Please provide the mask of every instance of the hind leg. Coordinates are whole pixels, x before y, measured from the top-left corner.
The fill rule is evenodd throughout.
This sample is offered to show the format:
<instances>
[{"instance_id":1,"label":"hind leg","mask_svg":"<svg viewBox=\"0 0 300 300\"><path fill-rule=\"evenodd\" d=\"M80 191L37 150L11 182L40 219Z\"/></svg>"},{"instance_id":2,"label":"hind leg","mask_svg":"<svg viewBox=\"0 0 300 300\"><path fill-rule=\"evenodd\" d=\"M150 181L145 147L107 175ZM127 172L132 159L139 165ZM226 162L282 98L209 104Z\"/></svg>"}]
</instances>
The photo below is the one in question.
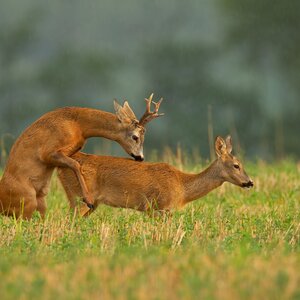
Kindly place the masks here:
<instances>
[{"instance_id":1,"label":"hind leg","mask_svg":"<svg viewBox=\"0 0 300 300\"><path fill-rule=\"evenodd\" d=\"M38 206L36 197L31 197L33 198L29 198L25 199L24 204L24 208L23 213L21 210L21 214L20 217L24 217L23 218L28 220L31 219L32 216L35 210L37 210L37 208Z\"/></svg>"},{"instance_id":2,"label":"hind leg","mask_svg":"<svg viewBox=\"0 0 300 300\"><path fill-rule=\"evenodd\" d=\"M16 216L16 218L22 217L26 219L30 219L33 213L37 208L37 203L36 194L34 189L27 185L27 186L20 182L7 183L2 181L0 185L0 212L5 215L10 216Z\"/></svg>"},{"instance_id":3,"label":"hind leg","mask_svg":"<svg viewBox=\"0 0 300 300\"><path fill-rule=\"evenodd\" d=\"M7 202L6 203L5 207L3 207L2 212L4 215L9 216L14 216L18 219L19 218L23 218L27 220L30 220L34 212L37 208L37 201L35 197L29 198L28 197L21 199L17 199L14 201L11 200Z\"/></svg>"},{"instance_id":4,"label":"hind leg","mask_svg":"<svg viewBox=\"0 0 300 300\"><path fill-rule=\"evenodd\" d=\"M37 193L37 197L36 195L37 201L37 210L40 214L43 220L45 217L47 206L46 201L46 197L49 192L50 188L50 177L49 180L45 182L44 187L43 185Z\"/></svg>"}]
</instances>

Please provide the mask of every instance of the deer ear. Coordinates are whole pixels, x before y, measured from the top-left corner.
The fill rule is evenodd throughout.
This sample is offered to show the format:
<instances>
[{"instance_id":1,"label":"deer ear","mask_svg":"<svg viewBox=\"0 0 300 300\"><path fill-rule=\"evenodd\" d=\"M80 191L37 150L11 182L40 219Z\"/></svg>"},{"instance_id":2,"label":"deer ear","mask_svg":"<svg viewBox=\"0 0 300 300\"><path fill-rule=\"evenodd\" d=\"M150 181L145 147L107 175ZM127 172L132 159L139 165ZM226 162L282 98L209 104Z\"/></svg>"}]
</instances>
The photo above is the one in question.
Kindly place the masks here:
<instances>
[{"instance_id":1,"label":"deer ear","mask_svg":"<svg viewBox=\"0 0 300 300\"><path fill-rule=\"evenodd\" d=\"M122 107L115 98L114 100L114 108L116 113L118 113L122 108Z\"/></svg>"},{"instance_id":2,"label":"deer ear","mask_svg":"<svg viewBox=\"0 0 300 300\"><path fill-rule=\"evenodd\" d=\"M130 107L127 101L125 101L123 107L124 110L130 119L134 121L138 122L136 117L134 113Z\"/></svg>"},{"instance_id":3,"label":"deer ear","mask_svg":"<svg viewBox=\"0 0 300 300\"><path fill-rule=\"evenodd\" d=\"M117 101L118 100L114 100L114 106L116 114L117 118L118 116L119 121L123 123L127 123L131 122L130 118L129 118L124 109Z\"/></svg>"},{"instance_id":4,"label":"deer ear","mask_svg":"<svg viewBox=\"0 0 300 300\"><path fill-rule=\"evenodd\" d=\"M226 144L223 138L219 136L218 135L215 141L215 150L218 157L222 157L221 156L227 153Z\"/></svg>"},{"instance_id":5,"label":"deer ear","mask_svg":"<svg viewBox=\"0 0 300 300\"><path fill-rule=\"evenodd\" d=\"M228 135L225 140L227 152L230 154L232 151L232 139L230 135Z\"/></svg>"}]
</instances>

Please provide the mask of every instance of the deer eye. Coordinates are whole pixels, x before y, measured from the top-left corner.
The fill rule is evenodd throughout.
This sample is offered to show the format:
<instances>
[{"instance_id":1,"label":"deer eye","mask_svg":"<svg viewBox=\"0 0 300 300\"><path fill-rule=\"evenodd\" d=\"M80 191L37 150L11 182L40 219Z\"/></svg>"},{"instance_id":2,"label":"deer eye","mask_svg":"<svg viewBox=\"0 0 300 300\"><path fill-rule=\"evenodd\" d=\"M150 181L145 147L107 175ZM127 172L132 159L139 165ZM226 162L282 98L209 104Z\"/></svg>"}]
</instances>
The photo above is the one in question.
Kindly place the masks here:
<instances>
[{"instance_id":1,"label":"deer eye","mask_svg":"<svg viewBox=\"0 0 300 300\"><path fill-rule=\"evenodd\" d=\"M138 139L139 139L137 135L133 135L132 138L134 141L138 141Z\"/></svg>"},{"instance_id":2,"label":"deer eye","mask_svg":"<svg viewBox=\"0 0 300 300\"><path fill-rule=\"evenodd\" d=\"M234 168L236 169L240 169L240 166L238 164L234 164Z\"/></svg>"}]
</instances>

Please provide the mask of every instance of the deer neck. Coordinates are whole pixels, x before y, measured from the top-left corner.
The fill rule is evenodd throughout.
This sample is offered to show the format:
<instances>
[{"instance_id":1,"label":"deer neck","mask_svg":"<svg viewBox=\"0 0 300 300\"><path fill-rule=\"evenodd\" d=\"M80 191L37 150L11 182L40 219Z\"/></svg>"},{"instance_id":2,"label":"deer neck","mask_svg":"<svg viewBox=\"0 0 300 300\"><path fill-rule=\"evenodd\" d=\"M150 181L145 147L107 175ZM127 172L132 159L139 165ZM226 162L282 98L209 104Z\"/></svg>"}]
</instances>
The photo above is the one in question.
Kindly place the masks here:
<instances>
[{"instance_id":1,"label":"deer neck","mask_svg":"<svg viewBox=\"0 0 300 300\"><path fill-rule=\"evenodd\" d=\"M184 191L185 189L184 204L189 202L200 198L204 196L208 193L221 185L224 181L220 175L220 168L218 160L215 160L209 167L199 174L184 174L183 179Z\"/></svg>"},{"instance_id":2,"label":"deer neck","mask_svg":"<svg viewBox=\"0 0 300 300\"><path fill-rule=\"evenodd\" d=\"M80 113L77 120L80 124L83 134L85 138L96 137L102 137L116 141L119 139L120 133L122 129L121 123L119 121L116 115L111 113L93 109L87 109Z\"/></svg>"}]
</instances>

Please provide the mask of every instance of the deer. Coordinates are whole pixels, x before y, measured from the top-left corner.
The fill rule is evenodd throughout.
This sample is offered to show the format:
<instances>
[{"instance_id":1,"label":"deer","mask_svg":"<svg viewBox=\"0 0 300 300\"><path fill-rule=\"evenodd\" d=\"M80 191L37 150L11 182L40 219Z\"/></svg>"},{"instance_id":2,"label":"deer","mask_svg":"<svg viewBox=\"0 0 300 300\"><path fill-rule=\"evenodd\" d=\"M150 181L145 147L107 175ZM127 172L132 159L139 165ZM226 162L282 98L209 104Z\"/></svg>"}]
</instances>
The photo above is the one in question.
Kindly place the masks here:
<instances>
[{"instance_id":1,"label":"deer","mask_svg":"<svg viewBox=\"0 0 300 300\"><path fill-rule=\"evenodd\" d=\"M0 212L8 216L24 217L29 220L36 209L44 218L46 210L46 203L45 198L49 191L50 179L55 168L70 168L78 181L81 195L89 210L93 208L93 200L87 187L86 180L83 176L80 164L72 156L82 149L87 139L91 137L101 137L115 141L121 145L128 154L138 161L144 161L143 148L146 124L152 120L163 115L163 113L158 113L162 98L157 102L153 102L153 93L146 99L146 110L139 121L126 100L122 106L114 99L115 114L96 109L79 107L66 107L57 109L44 114L24 131L12 146L4 172L0 182ZM155 107L151 112L151 104Z\"/></svg>"},{"instance_id":2,"label":"deer","mask_svg":"<svg viewBox=\"0 0 300 300\"><path fill-rule=\"evenodd\" d=\"M243 188L250 188L254 185L252 180L245 171L242 164L236 157L231 154L232 150L232 139L228 135L225 140L219 136L215 139L215 150L217 157L206 169L198 174L193 174L185 173L166 163L161 162L157 163L150 163L146 162L140 164L131 159L106 156L91 155L79 152L72 156L81 166L82 173L94 201L95 208L101 204L105 204L114 207L129 208L144 212L159 211L157 212L169 211L183 207L188 203L204 196L221 185L226 181ZM72 169L58 168L58 177L66 193L71 209L77 208L77 199L81 199L82 195L79 183ZM85 214L81 206L80 214L88 216L92 211Z\"/></svg>"}]
</instances>

